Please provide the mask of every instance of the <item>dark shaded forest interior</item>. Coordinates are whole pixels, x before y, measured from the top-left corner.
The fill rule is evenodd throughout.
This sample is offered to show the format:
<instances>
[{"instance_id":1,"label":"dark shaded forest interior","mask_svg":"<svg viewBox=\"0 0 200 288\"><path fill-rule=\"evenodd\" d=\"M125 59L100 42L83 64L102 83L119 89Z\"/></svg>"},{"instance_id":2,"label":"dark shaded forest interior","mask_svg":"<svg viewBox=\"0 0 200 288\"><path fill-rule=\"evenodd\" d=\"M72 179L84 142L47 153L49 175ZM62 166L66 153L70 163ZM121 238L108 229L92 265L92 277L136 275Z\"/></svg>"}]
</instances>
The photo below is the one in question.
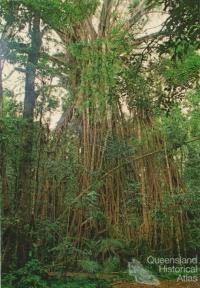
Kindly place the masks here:
<instances>
[{"instance_id":1,"label":"dark shaded forest interior","mask_svg":"<svg viewBox=\"0 0 200 288\"><path fill-rule=\"evenodd\" d=\"M185 280L175 281L181 275L176 271L161 272L157 264L148 262L148 257L162 258L193 259L200 257L200 46L200 0L15 0L0 0L0 129L1 237L2 287L31 288L56 287L60 288L143 287L151 280L152 286L156 284L153 274L159 279L161 287L199 287L198 277L199 267L188 274Z\"/></svg>"}]
</instances>

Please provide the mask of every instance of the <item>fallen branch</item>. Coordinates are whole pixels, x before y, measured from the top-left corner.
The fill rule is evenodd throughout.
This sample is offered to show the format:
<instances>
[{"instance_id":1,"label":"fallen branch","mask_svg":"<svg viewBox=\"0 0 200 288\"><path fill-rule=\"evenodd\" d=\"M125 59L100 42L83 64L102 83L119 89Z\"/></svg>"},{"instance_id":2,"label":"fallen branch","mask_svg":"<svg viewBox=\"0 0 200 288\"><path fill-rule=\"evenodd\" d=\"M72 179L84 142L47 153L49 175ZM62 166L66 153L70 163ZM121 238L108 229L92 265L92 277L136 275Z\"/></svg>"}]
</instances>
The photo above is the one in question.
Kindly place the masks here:
<instances>
[{"instance_id":1,"label":"fallen branch","mask_svg":"<svg viewBox=\"0 0 200 288\"><path fill-rule=\"evenodd\" d=\"M106 273L95 273L77 272L47 272L47 275L50 277L56 277L61 275L65 277L85 278L92 279L112 280L115 279L118 274L118 272ZM122 272L121 272L119 273L121 274ZM128 273L124 272L123 273L127 273L126 274Z\"/></svg>"}]
</instances>

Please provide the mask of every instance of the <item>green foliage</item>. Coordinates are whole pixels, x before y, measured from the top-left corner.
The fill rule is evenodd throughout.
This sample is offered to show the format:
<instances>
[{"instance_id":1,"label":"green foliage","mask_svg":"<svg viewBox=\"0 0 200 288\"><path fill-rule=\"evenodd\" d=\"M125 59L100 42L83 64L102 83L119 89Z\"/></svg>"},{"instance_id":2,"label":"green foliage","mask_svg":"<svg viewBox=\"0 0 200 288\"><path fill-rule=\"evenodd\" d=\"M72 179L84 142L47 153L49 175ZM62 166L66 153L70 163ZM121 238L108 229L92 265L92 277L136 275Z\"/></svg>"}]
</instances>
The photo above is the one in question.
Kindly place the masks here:
<instances>
[{"instance_id":1,"label":"green foliage","mask_svg":"<svg viewBox=\"0 0 200 288\"><path fill-rule=\"evenodd\" d=\"M191 135L192 136L196 136L196 137L200 135L200 124L199 120L200 114L200 92L199 88L190 93L186 99L186 109L188 109L188 120L190 128L189 131Z\"/></svg>"},{"instance_id":2,"label":"green foliage","mask_svg":"<svg viewBox=\"0 0 200 288\"><path fill-rule=\"evenodd\" d=\"M108 136L107 145L107 146L105 150L105 159L109 161L113 161L117 159L121 159L124 158L124 159L128 156L133 154L133 149L130 145L129 147L125 141L126 140L121 139L114 135L109 137Z\"/></svg>"},{"instance_id":3,"label":"green foliage","mask_svg":"<svg viewBox=\"0 0 200 288\"><path fill-rule=\"evenodd\" d=\"M110 257L106 259L103 263L103 272L107 273L114 272L118 271L120 268L120 260L119 256L113 256L115 257Z\"/></svg>"},{"instance_id":4,"label":"green foliage","mask_svg":"<svg viewBox=\"0 0 200 288\"><path fill-rule=\"evenodd\" d=\"M51 0L43 1L38 0L34 1L30 0L20 0L19 2L32 11L39 14L44 20L47 23L52 27L57 29L62 27L68 30L71 29L71 25L84 20L88 15L93 14L99 1L87 1L83 0L79 1L76 0L70 1Z\"/></svg>"},{"instance_id":5,"label":"green foliage","mask_svg":"<svg viewBox=\"0 0 200 288\"><path fill-rule=\"evenodd\" d=\"M24 288L48 288L46 287L55 288L76 288L80 287L85 288L101 288L110 287L109 282L102 280L97 279L93 280L77 278L70 278L66 280L65 279L61 280L53 279L48 281L44 280L44 269L42 269L40 264L36 259L32 259L23 267L10 274L3 275L2 279L2 283L3 287L8 288L15 288L13 287L19 288L23 287ZM90 263L86 261L81 263L87 267L83 267L83 271L91 273L95 273L99 271L99 269L93 270L93 264L98 265L96 262Z\"/></svg>"},{"instance_id":6,"label":"green foliage","mask_svg":"<svg viewBox=\"0 0 200 288\"><path fill-rule=\"evenodd\" d=\"M132 0L130 4L129 5L129 9L131 10L137 7L138 6L140 1L138 0Z\"/></svg>"},{"instance_id":7,"label":"green foliage","mask_svg":"<svg viewBox=\"0 0 200 288\"><path fill-rule=\"evenodd\" d=\"M162 133L163 133L166 140L171 149L180 147L187 141L187 137L188 131L187 132L188 124L186 118L182 113L180 108L175 106L171 109L169 118L167 115L164 119L162 129Z\"/></svg>"},{"instance_id":8,"label":"green foliage","mask_svg":"<svg viewBox=\"0 0 200 288\"><path fill-rule=\"evenodd\" d=\"M181 1L173 0L148 0L148 4L149 3L153 5L158 5L156 4L162 5L164 11L168 12L169 16L165 24L165 34L168 36L164 42L160 46L160 51L165 52L173 49L173 58L176 59L180 57L177 54L177 50L181 42L184 47L183 55L187 52L188 46L193 45L197 48L199 47L199 41L198 36L200 32L199 17L199 0L179 0Z\"/></svg>"},{"instance_id":9,"label":"green foliage","mask_svg":"<svg viewBox=\"0 0 200 288\"><path fill-rule=\"evenodd\" d=\"M35 259L31 260L25 264L25 266L19 269L12 273L6 275L3 279L3 283L5 286L3 287L9 288L13 287L20 288L22 287L27 288L33 287L34 288L46 288L48 287L47 283L44 279L43 281L44 270L41 265L39 261Z\"/></svg>"},{"instance_id":10,"label":"green foliage","mask_svg":"<svg viewBox=\"0 0 200 288\"><path fill-rule=\"evenodd\" d=\"M111 239L107 238L109 239L104 239L100 241L98 251L99 254L103 254L103 255L108 253L110 255L114 255L118 253L123 250L126 246L124 242L118 239Z\"/></svg>"},{"instance_id":11,"label":"green foliage","mask_svg":"<svg viewBox=\"0 0 200 288\"><path fill-rule=\"evenodd\" d=\"M81 258L84 259L87 257L88 257L88 251L86 250L81 249L74 244L74 238L72 237L67 237L63 239L58 243L54 243L54 246L48 251L53 257L53 259L57 259L59 261L65 261L63 262L67 264L65 265L70 265L70 269L68 270L74 270L77 264L76 258L76 254L81 260Z\"/></svg>"},{"instance_id":12,"label":"green foliage","mask_svg":"<svg viewBox=\"0 0 200 288\"><path fill-rule=\"evenodd\" d=\"M117 78L123 69L122 66L122 61L120 55L122 53L127 53L130 51L130 47L126 38L126 33L122 32L117 25L112 31L108 38L91 41L81 41L71 44L69 48L71 53L76 57L78 63L78 67L81 72L80 79L80 87L78 87L79 94L83 96L79 99L79 106L78 108L81 114L86 108L90 108L90 118L91 122L100 120L105 113L107 105L111 105L115 110L116 100L117 98L112 91L117 83ZM77 65L73 68L77 69Z\"/></svg>"},{"instance_id":13,"label":"green foliage","mask_svg":"<svg viewBox=\"0 0 200 288\"><path fill-rule=\"evenodd\" d=\"M87 259L83 260L79 260L78 262L80 267L83 272L96 273L100 271L101 271L101 266L98 262L90 260L86 260Z\"/></svg>"},{"instance_id":14,"label":"green foliage","mask_svg":"<svg viewBox=\"0 0 200 288\"><path fill-rule=\"evenodd\" d=\"M49 287L52 288L80 288L78 287L85 288L105 288L110 287L109 282L107 282L103 280L96 280L98 279L93 280L77 278L75 279L69 279L66 281L61 281L63 282L56 280L58 281L52 281L49 283Z\"/></svg>"},{"instance_id":15,"label":"green foliage","mask_svg":"<svg viewBox=\"0 0 200 288\"><path fill-rule=\"evenodd\" d=\"M200 211L200 173L199 175L200 167L200 153L199 155L200 147L200 96L200 92L197 88L197 90L189 94L187 98L188 110L188 117L189 127L188 131L191 138L195 140L187 144L187 159L185 165L184 174L184 178L188 189L188 193L185 200L186 202L185 208L189 216L189 222L186 226L186 233L188 240L188 244L194 251L198 251L200 246L200 217L199 219Z\"/></svg>"},{"instance_id":16,"label":"green foliage","mask_svg":"<svg viewBox=\"0 0 200 288\"><path fill-rule=\"evenodd\" d=\"M164 78L165 76L167 82L171 85L177 86L181 86L188 85L190 81L194 81L198 79L200 70L200 57L198 54L194 53L190 53L189 55L185 56L183 60L181 62L180 60L176 62L176 64L171 63L173 62L167 61L165 63L166 70L164 73Z\"/></svg>"},{"instance_id":17,"label":"green foliage","mask_svg":"<svg viewBox=\"0 0 200 288\"><path fill-rule=\"evenodd\" d=\"M14 284L17 278L16 275L15 275L11 273L10 274L2 275L2 279L1 284L3 284L3 287L6 288L14 288L13 282Z\"/></svg>"},{"instance_id":18,"label":"green foliage","mask_svg":"<svg viewBox=\"0 0 200 288\"><path fill-rule=\"evenodd\" d=\"M46 288L48 287L46 282L42 280L40 276L36 275L29 275L31 276L26 276L22 278L19 282L19 286L17 287L22 287L27 288L31 287L38 288Z\"/></svg>"}]
</instances>

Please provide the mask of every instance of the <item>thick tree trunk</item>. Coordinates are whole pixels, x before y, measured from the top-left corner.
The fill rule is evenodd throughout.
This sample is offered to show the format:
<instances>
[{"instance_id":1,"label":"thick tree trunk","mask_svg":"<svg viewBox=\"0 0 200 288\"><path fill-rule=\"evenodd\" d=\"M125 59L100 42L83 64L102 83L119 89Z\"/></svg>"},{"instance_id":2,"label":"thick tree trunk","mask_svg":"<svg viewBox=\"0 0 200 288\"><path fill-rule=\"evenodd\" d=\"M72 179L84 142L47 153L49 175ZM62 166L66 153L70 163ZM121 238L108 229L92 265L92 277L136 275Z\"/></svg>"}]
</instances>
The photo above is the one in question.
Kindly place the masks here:
<instances>
[{"instance_id":1,"label":"thick tree trunk","mask_svg":"<svg viewBox=\"0 0 200 288\"><path fill-rule=\"evenodd\" d=\"M31 222L34 222L34 218L31 214L31 199L32 189L31 185L33 162L33 158L32 151L33 147L34 127L33 123L34 117L34 111L36 99L35 87L36 71L36 67L38 63L41 44L40 25L40 18L35 16L32 23L31 40L31 46L28 58L26 70L25 89L24 109L23 113L23 117L25 121L25 125L22 129L22 151L19 169L19 184L17 194L17 214L20 220L21 224L19 228L18 235L17 256L19 260L19 264L26 262L31 248L31 237L30 239ZM26 230L25 232L25 227L30 227Z\"/></svg>"},{"instance_id":2,"label":"thick tree trunk","mask_svg":"<svg viewBox=\"0 0 200 288\"><path fill-rule=\"evenodd\" d=\"M35 90L36 67L39 57L41 43L40 22L40 18L35 16L33 20L31 38L31 47L30 51L28 55L28 58L26 70L25 89L25 93L24 108L23 117L26 119L30 119L32 122L33 118L33 115L35 104L36 99Z\"/></svg>"},{"instance_id":3,"label":"thick tree trunk","mask_svg":"<svg viewBox=\"0 0 200 288\"><path fill-rule=\"evenodd\" d=\"M0 173L2 184L2 193L3 215L5 215L8 213L9 209L9 201L8 186L6 172L6 146L3 140L1 144L0 161ZM0 117L4 116L3 115L3 85L2 80L3 64L1 58L0 60ZM2 123L0 126L1 133L2 133L4 128Z\"/></svg>"},{"instance_id":4,"label":"thick tree trunk","mask_svg":"<svg viewBox=\"0 0 200 288\"><path fill-rule=\"evenodd\" d=\"M0 60L0 117L2 116L3 112L3 88L2 79L3 65L1 58Z\"/></svg>"},{"instance_id":5,"label":"thick tree trunk","mask_svg":"<svg viewBox=\"0 0 200 288\"><path fill-rule=\"evenodd\" d=\"M22 132L22 150L21 161L19 169L19 193L18 197L19 203L19 214L27 220L29 219L30 215L30 207L31 193L30 189L31 175L32 157L33 135L33 122L35 103L36 99L35 90L36 66L38 62L41 43L40 34L40 20L38 17L34 17L32 26L31 41L31 48L28 57L27 65L26 69L25 90L24 108L23 115L26 124Z\"/></svg>"}]
</instances>

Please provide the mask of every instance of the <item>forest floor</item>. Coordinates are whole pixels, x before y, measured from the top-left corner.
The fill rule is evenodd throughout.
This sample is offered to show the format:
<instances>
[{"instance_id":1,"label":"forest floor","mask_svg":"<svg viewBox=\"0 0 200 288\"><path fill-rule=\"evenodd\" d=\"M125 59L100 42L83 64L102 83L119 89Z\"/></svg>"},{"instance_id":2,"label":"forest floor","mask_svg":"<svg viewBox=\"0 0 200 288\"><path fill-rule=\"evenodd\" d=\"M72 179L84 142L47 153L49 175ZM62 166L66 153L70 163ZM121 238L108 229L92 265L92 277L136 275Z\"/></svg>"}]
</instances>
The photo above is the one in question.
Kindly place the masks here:
<instances>
[{"instance_id":1,"label":"forest floor","mask_svg":"<svg viewBox=\"0 0 200 288\"><path fill-rule=\"evenodd\" d=\"M166 288L200 288L200 278L199 281L195 282L178 282L175 280L166 281L162 281L160 285L159 286L151 285L141 284L134 282L117 282L112 284L112 287L115 288L151 288L155 287Z\"/></svg>"}]
</instances>

